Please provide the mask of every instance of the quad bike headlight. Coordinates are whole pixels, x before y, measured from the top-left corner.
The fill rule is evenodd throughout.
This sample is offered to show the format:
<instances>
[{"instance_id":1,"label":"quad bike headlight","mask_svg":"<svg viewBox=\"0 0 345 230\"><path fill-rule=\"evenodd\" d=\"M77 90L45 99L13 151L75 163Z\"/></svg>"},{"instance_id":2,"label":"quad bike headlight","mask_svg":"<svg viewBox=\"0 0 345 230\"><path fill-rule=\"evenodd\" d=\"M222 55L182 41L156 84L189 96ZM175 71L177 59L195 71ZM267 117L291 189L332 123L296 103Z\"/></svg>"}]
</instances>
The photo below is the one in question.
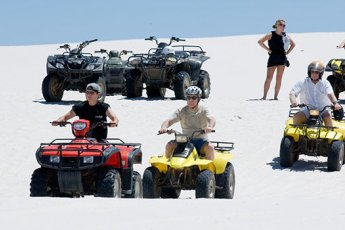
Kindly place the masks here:
<instances>
[{"instance_id":1,"label":"quad bike headlight","mask_svg":"<svg viewBox=\"0 0 345 230\"><path fill-rule=\"evenodd\" d=\"M63 69L64 67L64 65L58 62L56 64L56 68Z\"/></svg>"},{"instance_id":2,"label":"quad bike headlight","mask_svg":"<svg viewBox=\"0 0 345 230\"><path fill-rule=\"evenodd\" d=\"M50 160L49 158L50 162L51 163L60 163L60 156L50 156Z\"/></svg>"},{"instance_id":3,"label":"quad bike headlight","mask_svg":"<svg viewBox=\"0 0 345 230\"><path fill-rule=\"evenodd\" d=\"M177 59L173 57L170 57L166 59L166 65L172 65L176 64L177 60Z\"/></svg>"},{"instance_id":4,"label":"quad bike headlight","mask_svg":"<svg viewBox=\"0 0 345 230\"><path fill-rule=\"evenodd\" d=\"M175 138L176 142L179 143L186 143L188 141L188 137L184 135L176 135Z\"/></svg>"},{"instance_id":5,"label":"quad bike headlight","mask_svg":"<svg viewBox=\"0 0 345 230\"><path fill-rule=\"evenodd\" d=\"M87 157L83 157L83 163L86 164L92 164L94 161L94 156L89 156Z\"/></svg>"},{"instance_id":6,"label":"quad bike headlight","mask_svg":"<svg viewBox=\"0 0 345 230\"><path fill-rule=\"evenodd\" d=\"M95 66L94 64L90 64L84 69L88 70L92 70L96 67Z\"/></svg>"},{"instance_id":7,"label":"quad bike headlight","mask_svg":"<svg viewBox=\"0 0 345 230\"><path fill-rule=\"evenodd\" d=\"M82 122L77 122L73 124L73 129L80 131L80 130L84 130L86 127L86 123Z\"/></svg>"},{"instance_id":8,"label":"quad bike headlight","mask_svg":"<svg viewBox=\"0 0 345 230\"><path fill-rule=\"evenodd\" d=\"M130 59L130 64L134 66L139 65L140 61L140 59L136 58L131 60Z\"/></svg>"}]
</instances>

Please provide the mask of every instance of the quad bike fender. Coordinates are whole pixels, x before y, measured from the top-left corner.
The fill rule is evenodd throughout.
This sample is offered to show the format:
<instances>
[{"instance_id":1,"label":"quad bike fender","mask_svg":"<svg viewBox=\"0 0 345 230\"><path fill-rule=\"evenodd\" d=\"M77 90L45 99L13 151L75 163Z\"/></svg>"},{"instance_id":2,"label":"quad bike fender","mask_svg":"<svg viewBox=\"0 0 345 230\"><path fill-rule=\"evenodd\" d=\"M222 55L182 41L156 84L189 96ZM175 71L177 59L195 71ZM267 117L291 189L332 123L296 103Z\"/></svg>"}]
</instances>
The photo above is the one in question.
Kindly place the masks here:
<instances>
[{"instance_id":1,"label":"quad bike fender","mask_svg":"<svg viewBox=\"0 0 345 230\"><path fill-rule=\"evenodd\" d=\"M224 173L225 170L228 162L233 158L233 154L232 154L228 152L220 152L216 151L215 154L215 158L213 162L215 166L216 170L215 169L216 174L220 174Z\"/></svg>"},{"instance_id":2,"label":"quad bike fender","mask_svg":"<svg viewBox=\"0 0 345 230\"><path fill-rule=\"evenodd\" d=\"M158 169L161 173L166 173L168 169L168 165L170 165L170 164L167 158L163 155L161 156L154 156L149 159L149 163L154 167Z\"/></svg>"}]
</instances>

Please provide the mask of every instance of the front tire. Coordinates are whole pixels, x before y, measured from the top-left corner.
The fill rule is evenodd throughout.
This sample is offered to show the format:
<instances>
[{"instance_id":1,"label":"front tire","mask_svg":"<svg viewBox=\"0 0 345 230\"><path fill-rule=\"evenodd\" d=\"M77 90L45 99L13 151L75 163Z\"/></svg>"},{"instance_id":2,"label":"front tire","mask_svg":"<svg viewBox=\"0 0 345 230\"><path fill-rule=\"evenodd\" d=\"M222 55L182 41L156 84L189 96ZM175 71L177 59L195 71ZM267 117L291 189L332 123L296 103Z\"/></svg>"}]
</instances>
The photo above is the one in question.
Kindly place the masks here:
<instances>
[{"instance_id":1,"label":"front tire","mask_svg":"<svg viewBox=\"0 0 345 230\"><path fill-rule=\"evenodd\" d=\"M127 98L133 98L140 97L142 96L143 84L141 80L134 76L131 76L130 74L126 80L126 88Z\"/></svg>"},{"instance_id":2,"label":"front tire","mask_svg":"<svg viewBox=\"0 0 345 230\"><path fill-rule=\"evenodd\" d=\"M214 175L211 171L207 170L203 170L197 177L196 182L196 187L195 191L196 195L196 198L213 198L215 197L215 193L216 183Z\"/></svg>"},{"instance_id":3,"label":"front tire","mask_svg":"<svg viewBox=\"0 0 345 230\"><path fill-rule=\"evenodd\" d=\"M52 171L51 173L48 169L42 168L37 168L33 173L31 178L30 189L30 196L33 197L41 197L48 196L52 195Z\"/></svg>"},{"instance_id":4,"label":"front tire","mask_svg":"<svg viewBox=\"0 0 345 230\"><path fill-rule=\"evenodd\" d=\"M283 137L280 147L280 165L283 167L291 167L295 161L295 158L297 161L297 159L294 155L294 142L292 138L290 137Z\"/></svg>"},{"instance_id":5,"label":"front tire","mask_svg":"<svg viewBox=\"0 0 345 230\"><path fill-rule=\"evenodd\" d=\"M176 78L174 82L174 89L175 97L176 99L180 99L185 100L186 98L185 91L191 84L191 80L189 75L187 72L181 71L176 76Z\"/></svg>"},{"instance_id":6,"label":"front tire","mask_svg":"<svg viewBox=\"0 0 345 230\"><path fill-rule=\"evenodd\" d=\"M344 143L341 141L333 141L331 145L327 163L328 171L340 171L344 162Z\"/></svg>"},{"instance_id":7,"label":"front tire","mask_svg":"<svg viewBox=\"0 0 345 230\"><path fill-rule=\"evenodd\" d=\"M44 99L48 102L60 102L63 96L64 90L62 84L62 83L56 75L52 75L48 74L44 79L42 83L42 92Z\"/></svg>"},{"instance_id":8,"label":"front tire","mask_svg":"<svg viewBox=\"0 0 345 230\"><path fill-rule=\"evenodd\" d=\"M120 175L118 171L114 169L109 169L100 173L97 185L97 196L100 197L108 197L121 198L122 193L121 184L121 179Z\"/></svg>"},{"instance_id":9,"label":"front tire","mask_svg":"<svg viewBox=\"0 0 345 230\"><path fill-rule=\"evenodd\" d=\"M143 198L159 198L161 194L161 188L159 184L160 174L159 170L157 168L153 167L149 167L144 171L143 180Z\"/></svg>"},{"instance_id":10,"label":"front tire","mask_svg":"<svg viewBox=\"0 0 345 230\"><path fill-rule=\"evenodd\" d=\"M226 167L225 171L217 178L217 185L223 188L221 189L216 190L215 194L215 198L232 199L233 199L235 188L235 174L233 165L229 162Z\"/></svg>"}]
</instances>

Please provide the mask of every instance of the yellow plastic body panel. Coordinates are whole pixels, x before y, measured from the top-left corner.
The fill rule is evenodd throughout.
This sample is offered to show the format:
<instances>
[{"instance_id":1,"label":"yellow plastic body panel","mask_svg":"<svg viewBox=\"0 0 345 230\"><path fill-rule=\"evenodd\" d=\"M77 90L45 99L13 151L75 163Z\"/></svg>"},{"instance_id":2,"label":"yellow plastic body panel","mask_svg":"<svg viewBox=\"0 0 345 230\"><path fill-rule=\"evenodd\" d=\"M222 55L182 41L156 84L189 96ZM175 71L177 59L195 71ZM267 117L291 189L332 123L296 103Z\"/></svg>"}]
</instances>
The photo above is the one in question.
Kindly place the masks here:
<instances>
[{"instance_id":1,"label":"yellow plastic body panel","mask_svg":"<svg viewBox=\"0 0 345 230\"><path fill-rule=\"evenodd\" d=\"M328 129L324 128L321 128L321 132L318 128L306 127L294 127L290 125L294 123L293 122L292 118L291 118L286 121L286 126L284 132L284 136L290 136L295 140L293 141L298 142L300 136L305 136L309 138L310 139L328 139L329 144L330 143L335 140L338 140L343 141L345 136L345 122L343 121L337 121L333 120L333 127L338 127L333 130Z\"/></svg>"},{"instance_id":2,"label":"yellow plastic body panel","mask_svg":"<svg viewBox=\"0 0 345 230\"><path fill-rule=\"evenodd\" d=\"M176 169L182 169L186 167L198 166L201 171L206 169L212 171L213 173L220 174L224 172L227 164L233 157L232 153L225 151L223 152L215 151L215 157L214 161L208 160L203 158L199 158L196 150L194 149L192 153L187 158L179 157L172 157L169 159L164 156L164 154L161 156L155 156L150 158L149 163L156 168L162 173L166 173L169 167Z\"/></svg>"}]
</instances>

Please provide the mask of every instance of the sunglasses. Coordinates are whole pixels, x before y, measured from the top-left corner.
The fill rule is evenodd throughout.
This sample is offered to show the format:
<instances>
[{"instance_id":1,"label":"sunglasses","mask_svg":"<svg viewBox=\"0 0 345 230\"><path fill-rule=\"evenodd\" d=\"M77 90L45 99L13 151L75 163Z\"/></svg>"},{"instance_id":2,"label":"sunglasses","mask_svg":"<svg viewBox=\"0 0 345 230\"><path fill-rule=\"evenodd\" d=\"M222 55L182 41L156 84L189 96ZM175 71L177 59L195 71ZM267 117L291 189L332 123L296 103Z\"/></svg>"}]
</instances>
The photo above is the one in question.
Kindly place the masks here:
<instances>
[{"instance_id":1,"label":"sunglasses","mask_svg":"<svg viewBox=\"0 0 345 230\"><path fill-rule=\"evenodd\" d=\"M187 96L187 100L197 100L199 98L196 96Z\"/></svg>"},{"instance_id":2,"label":"sunglasses","mask_svg":"<svg viewBox=\"0 0 345 230\"><path fill-rule=\"evenodd\" d=\"M277 25L281 26L285 28L286 25L284 24L279 24Z\"/></svg>"},{"instance_id":3,"label":"sunglasses","mask_svg":"<svg viewBox=\"0 0 345 230\"><path fill-rule=\"evenodd\" d=\"M90 94L93 95L97 93L94 91L85 91L86 94Z\"/></svg>"}]
</instances>

